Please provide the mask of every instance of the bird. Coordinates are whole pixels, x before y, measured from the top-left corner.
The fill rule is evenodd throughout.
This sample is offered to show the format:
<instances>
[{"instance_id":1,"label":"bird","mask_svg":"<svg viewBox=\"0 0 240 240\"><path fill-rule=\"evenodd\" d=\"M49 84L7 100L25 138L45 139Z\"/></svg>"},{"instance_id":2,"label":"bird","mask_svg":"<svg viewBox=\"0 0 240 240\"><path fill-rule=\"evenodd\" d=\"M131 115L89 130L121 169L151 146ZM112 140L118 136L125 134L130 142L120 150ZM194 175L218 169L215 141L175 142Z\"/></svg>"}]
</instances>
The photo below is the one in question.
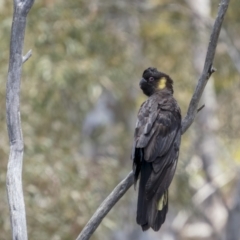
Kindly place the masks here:
<instances>
[{"instance_id":1,"label":"bird","mask_svg":"<svg viewBox=\"0 0 240 240\"><path fill-rule=\"evenodd\" d=\"M137 207L137 214L136 221L141 227L144 232L151 227L155 232L159 230L165 221L168 210L168 190L174 176L178 160L181 137L181 111L179 106L173 95L173 80L166 74L157 70L156 68L150 67L144 71L141 79L139 85L143 92L148 98L141 106L138 113L134 135L134 139L131 157L133 162L134 184L135 190L139 178L139 185Z\"/></svg>"}]
</instances>

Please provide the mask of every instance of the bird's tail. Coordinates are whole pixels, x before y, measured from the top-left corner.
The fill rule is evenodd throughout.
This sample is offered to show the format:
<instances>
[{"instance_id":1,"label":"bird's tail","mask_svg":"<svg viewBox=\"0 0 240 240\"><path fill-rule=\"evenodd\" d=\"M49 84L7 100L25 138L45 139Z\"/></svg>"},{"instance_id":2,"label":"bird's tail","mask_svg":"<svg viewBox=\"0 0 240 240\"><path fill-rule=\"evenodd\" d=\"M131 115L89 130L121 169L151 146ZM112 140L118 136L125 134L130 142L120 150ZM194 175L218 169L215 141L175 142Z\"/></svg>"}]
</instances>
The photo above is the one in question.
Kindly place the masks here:
<instances>
[{"instance_id":1,"label":"bird's tail","mask_svg":"<svg viewBox=\"0 0 240 240\"><path fill-rule=\"evenodd\" d=\"M161 227L161 225L165 222L167 211L168 213L168 191L167 189L158 201L155 197L153 198L148 206L147 216L149 228L150 226L154 231L158 231Z\"/></svg>"},{"instance_id":2,"label":"bird's tail","mask_svg":"<svg viewBox=\"0 0 240 240\"><path fill-rule=\"evenodd\" d=\"M137 212L137 219L136 217L137 224L141 225L143 230L144 231L148 229L149 229L148 218L148 207L150 202L146 198L146 193L145 187L148 180L152 171L152 165L144 160L142 162L141 171L141 175L139 185L138 197Z\"/></svg>"},{"instance_id":3,"label":"bird's tail","mask_svg":"<svg viewBox=\"0 0 240 240\"><path fill-rule=\"evenodd\" d=\"M151 227L154 231L158 231L165 220L168 209L168 191L166 190L162 195L159 201L159 198L156 193L151 200L150 198L150 200L146 198L146 184L149 178L152 171L152 168L151 163L144 161L142 162L141 171L141 175L140 179L138 196L137 215L137 219L136 219L138 224L141 225L143 231L147 230Z\"/></svg>"},{"instance_id":4,"label":"bird's tail","mask_svg":"<svg viewBox=\"0 0 240 240\"><path fill-rule=\"evenodd\" d=\"M150 200L152 201L148 201L143 197L141 195L142 191L139 191L138 205L137 212L137 223L141 226L143 231L147 230L151 227L154 231L158 231L161 227L161 225L165 222L167 211L168 213L168 191L166 191L158 202L154 199Z\"/></svg>"}]
</instances>

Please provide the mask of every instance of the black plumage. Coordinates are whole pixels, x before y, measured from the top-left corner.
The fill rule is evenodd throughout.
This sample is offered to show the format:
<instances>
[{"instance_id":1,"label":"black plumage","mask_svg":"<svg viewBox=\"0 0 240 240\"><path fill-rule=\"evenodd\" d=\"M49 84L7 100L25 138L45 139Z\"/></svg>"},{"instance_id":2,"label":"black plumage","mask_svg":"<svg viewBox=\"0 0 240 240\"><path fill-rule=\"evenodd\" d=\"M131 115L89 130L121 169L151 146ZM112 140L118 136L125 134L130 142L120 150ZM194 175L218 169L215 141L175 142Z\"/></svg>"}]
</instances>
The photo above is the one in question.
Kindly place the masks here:
<instances>
[{"instance_id":1,"label":"black plumage","mask_svg":"<svg viewBox=\"0 0 240 240\"><path fill-rule=\"evenodd\" d=\"M168 209L168 190L174 175L176 169L179 152L179 148L181 139L181 111L176 101L173 97L173 82L170 77L154 68L149 68L144 71L139 85L148 98L142 105L138 113L138 117L135 130L134 139L134 143L132 155L135 186L138 179L140 177L137 210L137 223L141 226L144 231L151 227L153 230L158 231L165 220Z\"/></svg>"}]
</instances>

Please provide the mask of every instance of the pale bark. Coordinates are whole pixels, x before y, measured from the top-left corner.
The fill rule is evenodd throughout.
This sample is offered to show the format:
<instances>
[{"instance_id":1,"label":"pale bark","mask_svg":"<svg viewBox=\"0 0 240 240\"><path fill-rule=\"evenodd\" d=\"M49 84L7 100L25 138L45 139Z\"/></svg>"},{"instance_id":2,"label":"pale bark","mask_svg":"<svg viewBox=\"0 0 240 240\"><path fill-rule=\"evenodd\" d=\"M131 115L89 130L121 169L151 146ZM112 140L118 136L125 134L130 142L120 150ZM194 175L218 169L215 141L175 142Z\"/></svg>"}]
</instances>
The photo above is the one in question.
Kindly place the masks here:
<instances>
[{"instance_id":1,"label":"pale bark","mask_svg":"<svg viewBox=\"0 0 240 240\"><path fill-rule=\"evenodd\" d=\"M12 239L17 240L27 240L27 232L25 208L22 185L22 172L23 150L24 145L23 140L21 127L20 110L20 88L22 67L22 63L28 59L28 55L23 58L22 56L26 22L26 18L29 11L33 4L34 0L24 0L26 1L14 0L14 10L11 35L10 50L10 55L6 93L6 106L7 124L10 147L10 152L7 173L7 180L6 182L11 221L12 233Z\"/></svg>"}]
</instances>

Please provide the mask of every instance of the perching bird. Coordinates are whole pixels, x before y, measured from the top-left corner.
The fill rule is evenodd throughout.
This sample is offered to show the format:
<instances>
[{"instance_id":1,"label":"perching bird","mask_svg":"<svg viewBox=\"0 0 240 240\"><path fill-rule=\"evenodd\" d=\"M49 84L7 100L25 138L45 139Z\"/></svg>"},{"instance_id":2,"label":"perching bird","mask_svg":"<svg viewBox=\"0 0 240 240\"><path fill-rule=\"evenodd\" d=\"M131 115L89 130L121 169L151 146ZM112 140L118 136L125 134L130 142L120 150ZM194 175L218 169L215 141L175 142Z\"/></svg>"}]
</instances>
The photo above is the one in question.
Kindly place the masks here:
<instances>
[{"instance_id":1,"label":"perching bird","mask_svg":"<svg viewBox=\"0 0 240 240\"><path fill-rule=\"evenodd\" d=\"M159 71L155 68L148 68L143 73L142 79L139 84L144 94L148 95L148 99L142 104L138 113L138 117L135 130L134 138L134 142L132 154L134 178L135 188L138 178L140 178L137 209L137 216L136 221L141 226L143 231L147 230L151 227L154 231L158 231L165 220L168 209L168 190L174 175L176 169L181 138L181 111L176 101L173 97L173 81L169 76Z\"/></svg>"}]
</instances>

